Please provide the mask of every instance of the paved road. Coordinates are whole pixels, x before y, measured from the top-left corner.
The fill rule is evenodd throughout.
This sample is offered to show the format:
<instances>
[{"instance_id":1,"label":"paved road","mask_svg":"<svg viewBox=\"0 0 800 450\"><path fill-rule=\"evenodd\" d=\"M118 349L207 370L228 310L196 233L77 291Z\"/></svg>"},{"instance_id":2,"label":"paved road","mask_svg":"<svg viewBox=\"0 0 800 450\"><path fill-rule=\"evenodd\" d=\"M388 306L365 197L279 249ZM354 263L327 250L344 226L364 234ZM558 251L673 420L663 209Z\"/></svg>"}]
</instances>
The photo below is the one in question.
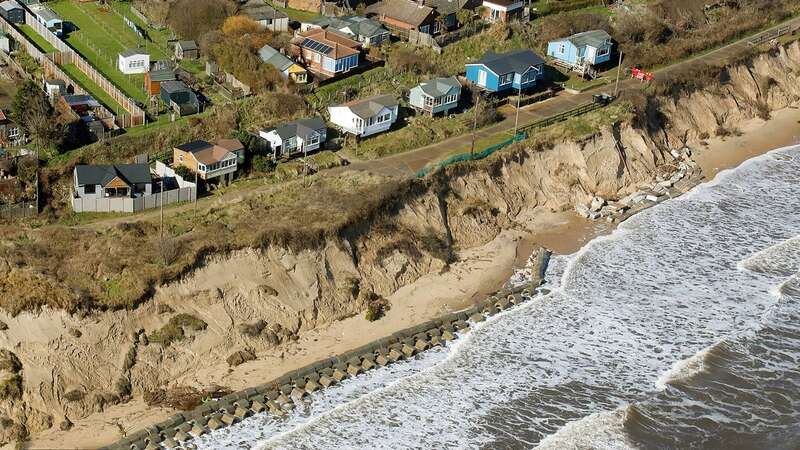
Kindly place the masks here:
<instances>
[{"instance_id":1,"label":"paved road","mask_svg":"<svg viewBox=\"0 0 800 450\"><path fill-rule=\"evenodd\" d=\"M347 169L354 170L362 170L389 176L412 176L426 165L442 160L460 149L468 148L472 139L471 134L465 134L413 150L375 160L353 162ZM521 108L519 120L520 126L567 111L577 106L591 101L593 94L613 91L614 87L612 83L577 94L571 94L562 90L556 97ZM655 71L656 80L666 79L673 71L682 70L691 65L707 64L714 65L723 64L749 47L748 41L755 36L749 36L731 44L691 58L679 63ZM499 110L504 113L505 119L476 133L476 140L505 132L513 132L515 118L514 107L508 105ZM641 82L628 78L623 75L619 87L621 92L630 89L641 89ZM800 17L799 17L766 30L763 33L788 25L793 28L800 27Z\"/></svg>"}]
</instances>

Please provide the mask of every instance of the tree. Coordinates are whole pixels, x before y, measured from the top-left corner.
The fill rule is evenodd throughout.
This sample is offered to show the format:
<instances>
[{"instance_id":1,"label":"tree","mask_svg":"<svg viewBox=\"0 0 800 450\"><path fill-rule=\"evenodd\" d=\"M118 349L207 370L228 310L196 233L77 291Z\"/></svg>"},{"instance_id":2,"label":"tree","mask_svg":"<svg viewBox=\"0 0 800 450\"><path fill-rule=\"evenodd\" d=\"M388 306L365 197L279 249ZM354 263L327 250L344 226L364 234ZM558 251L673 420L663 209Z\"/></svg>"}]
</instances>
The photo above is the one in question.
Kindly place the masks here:
<instances>
[{"instance_id":1,"label":"tree","mask_svg":"<svg viewBox=\"0 0 800 450\"><path fill-rule=\"evenodd\" d=\"M475 20L475 14L471 10L467 9L460 9L456 14L456 18L458 22L461 26L470 26L470 27L474 24Z\"/></svg>"},{"instance_id":2,"label":"tree","mask_svg":"<svg viewBox=\"0 0 800 450\"><path fill-rule=\"evenodd\" d=\"M173 3L167 18L167 22L177 34L187 39L192 39L196 40L201 36L210 31L219 29L227 17L235 13L236 5L229 0L178 0Z\"/></svg>"},{"instance_id":3,"label":"tree","mask_svg":"<svg viewBox=\"0 0 800 450\"><path fill-rule=\"evenodd\" d=\"M222 30L225 35L233 37L237 37L249 34L253 34L263 32L263 27L250 17L241 15L227 17L222 26Z\"/></svg>"},{"instance_id":4,"label":"tree","mask_svg":"<svg viewBox=\"0 0 800 450\"><path fill-rule=\"evenodd\" d=\"M438 25L438 26L440 33L444 34L448 32L446 16L440 14L436 16L435 20Z\"/></svg>"},{"instance_id":5,"label":"tree","mask_svg":"<svg viewBox=\"0 0 800 450\"><path fill-rule=\"evenodd\" d=\"M64 136L63 130L58 121L56 113L50 104L44 92L32 81L27 81L17 92L13 101L11 113L12 118L35 144L38 151L43 147L56 146Z\"/></svg>"}]
</instances>

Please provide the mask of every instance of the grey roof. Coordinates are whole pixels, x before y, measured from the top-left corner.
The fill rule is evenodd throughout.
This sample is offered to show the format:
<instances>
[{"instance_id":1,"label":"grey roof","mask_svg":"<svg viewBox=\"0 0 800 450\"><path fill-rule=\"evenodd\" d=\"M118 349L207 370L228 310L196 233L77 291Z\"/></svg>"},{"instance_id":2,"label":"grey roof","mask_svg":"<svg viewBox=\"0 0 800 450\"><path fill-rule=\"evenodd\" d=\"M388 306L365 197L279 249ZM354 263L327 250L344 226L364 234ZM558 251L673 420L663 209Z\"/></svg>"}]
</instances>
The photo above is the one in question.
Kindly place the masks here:
<instances>
[{"instance_id":1,"label":"grey roof","mask_svg":"<svg viewBox=\"0 0 800 450\"><path fill-rule=\"evenodd\" d=\"M155 70L150 70L148 75L150 80L156 82L164 82L176 80L176 74L174 69L157 69Z\"/></svg>"},{"instance_id":2,"label":"grey roof","mask_svg":"<svg viewBox=\"0 0 800 450\"><path fill-rule=\"evenodd\" d=\"M257 0L251 0L242 6L242 12L246 15L256 20L279 19L288 18L287 14L274 8L267 4Z\"/></svg>"},{"instance_id":3,"label":"grey roof","mask_svg":"<svg viewBox=\"0 0 800 450\"><path fill-rule=\"evenodd\" d=\"M382 109L394 107L398 105L398 101L391 95L379 95L361 100L356 100L337 106L343 106L347 107L356 115L364 119L373 117L379 113Z\"/></svg>"},{"instance_id":4,"label":"grey roof","mask_svg":"<svg viewBox=\"0 0 800 450\"><path fill-rule=\"evenodd\" d=\"M384 0L378 4L370 5L373 7L368 9L378 14L406 23L417 26L423 23L433 12L433 8L426 6L422 6L410 0Z\"/></svg>"},{"instance_id":5,"label":"grey roof","mask_svg":"<svg viewBox=\"0 0 800 450\"><path fill-rule=\"evenodd\" d=\"M129 57L137 55L150 55L146 52L138 49L128 49L119 53L119 55L125 57Z\"/></svg>"},{"instance_id":6,"label":"grey roof","mask_svg":"<svg viewBox=\"0 0 800 450\"><path fill-rule=\"evenodd\" d=\"M71 106L86 105L90 107L97 107L101 104L95 100L92 96L84 94L76 94L74 95L70 95L62 96L62 98L67 105Z\"/></svg>"},{"instance_id":7,"label":"grey roof","mask_svg":"<svg viewBox=\"0 0 800 450\"><path fill-rule=\"evenodd\" d=\"M7 0L0 3L0 8L6 11L9 11L13 9L21 9L22 7L17 1L13 0Z\"/></svg>"},{"instance_id":8,"label":"grey roof","mask_svg":"<svg viewBox=\"0 0 800 450\"><path fill-rule=\"evenodd\" d=\"M139 184L152 182L152 178L148 164L120 164L118 165L76 165L75 170L78 185L105 185L118 176L129 184Z\"/></svg>"},{"instance_id":9,"label":"grey roof","mask_svg":"<svg viewBox=\"0 0 800 450\"><path fill-rule=\"evenodd\" d=\"M450 92L454 88L461 89L461 85L456 77L449 77L447 78L438 78L422 82L417 87L422 90L425 94L435 98L443 96Z\"/></svg>"},{"instance_id":10,"label":"grey roof","mask_svg":"<svg viewBox=\"0 0 800 450\"><path fill-rule=\"evenodd\" d=\"M326 128L324 120L320 117L312 117L310 118L306 118L287 123L273 129L263 130L267 132L274 131L280 136L282 140L286 140L296 136L307 136L311 132Z\"/></svg>"},{"instance_id":11,"label":"grey roof","mask_svg":"<svg viewBox=\"0 0 800 450\"><path fill-rule=\"evenodd\" d=\"M162 81L160 85L160 89L168 93L183 92L191 92L191 90L184 82L177 80L170 80L166 81Z\"/></svg>"},{"instance_id":12,"label":"grey roof","mask_svg":"<svg viewBox=\"0 0 800 450\"><path fill-rule=\"evenodd\" d=\"M66 82L60 79L47 79L46 81L45 79L45 84L53 86L59 86L63 88L67 87L66 86Z\"/></svg>"},{"instance_id":13,"label":"grey roof","mask_svg":"<svg viewBox=\"0 0 800 450\"><path fill-rule=\"evenodd\" d=\"M54 20L61 21L63 20L51 9L45 6L38 6L34 8L31 7L32 12L47 22Z\"/></svg>"},{"instance_id":14,"label":"grey roof","mask_svg":"<svg viewBox=\"0 0 800 450\"><path fill-rule=\"evenodd\" d=\"M501 54L497 54L490 51L485 54L481 59L474 63L467 64L467 65L478 64L483 65L499 75L510 73L524 73L532 66L543 65L544 61L539 55L528 49Z\"/></svg>"},{"instance_id":15,"label":"grey roof","mask_svg":"<svg viewBox=\"0 0 800 450\"><path fill-rule=\"evenodd\" d=\"M310 22L322 28L330 28L341 31L347 28L355 35L367 37L378 36L389 32L380 22L360 16L345 16L341 17L323 17L312 22Z\"/></svg>"},{"instance_id":16,"label":"grey roof","mask_svg":"<svg viewBox=\"0 0 800 450\"><path fill-rule=\"evenodd\" d=\"M286 56L282 54L277 50L267 45L266 45L260 49L258 53L263 62L271 65L282 72L286 70L294 64L294 62Z\"/></svg>"},{"instance_id":17,"label":"grey roof","mask_svg":"<svg viewBox=\"0 0 800 450\"><path fill-rule=\"evenodd\" d=\"M481 3L470 0L425 0L424 4L437 10L438 14L446 15L453 14L464 8L473 9Z\"/></svg>"},{"instance_id":18,"label":"grey roof","mask_svg":"<svg viewBox=\"0 0 800 450\"><path fill-rule=\"evenodd\" d=\"M605 30L593 30L575 34L564 39L570 41L577 47L582 47L587 45L595 48L599 48L612 39L610 35Z\"/></svg>"},{"instance_id":19,"label":"grey roof","mask_svg":"<svg viewBox=\"0 0 800 450\"><path fill-rule=\"evenodd\" d=\"M187 40L189 41L178 41L176 45L180 48L185 51L188 50L197 50L198 48L197 44L196 42L192 40Z\"/></svg>"}]
</instances>

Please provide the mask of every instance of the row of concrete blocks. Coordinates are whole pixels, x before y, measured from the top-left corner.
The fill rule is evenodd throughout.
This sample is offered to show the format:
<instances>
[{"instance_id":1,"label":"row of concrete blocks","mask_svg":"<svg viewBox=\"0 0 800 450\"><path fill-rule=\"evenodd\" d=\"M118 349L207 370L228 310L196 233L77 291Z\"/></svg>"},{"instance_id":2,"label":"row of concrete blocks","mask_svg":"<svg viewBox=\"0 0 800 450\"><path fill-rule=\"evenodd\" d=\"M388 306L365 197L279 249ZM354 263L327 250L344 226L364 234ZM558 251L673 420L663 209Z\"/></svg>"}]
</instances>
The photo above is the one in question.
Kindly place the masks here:
<instances>
[{"instance_id":1,"label":"row of concrete blocks","mask_svg":"<svg viewBox=\"0 0 800 450\"><path fill-rule=\"evenodd\" d=\"M145 428L106 448L117 450L152 450L166 448L188 447L192 439L238 422L254 414L268 412L277 416L285 415L312 393L368 371L406 359L436 346L442 346L456 338L456 333L470 327L470 321L476 323L524 301L542 282L550 252L540 251L536 256L533 269L533 281L528 285L501 291L485 299L470 309L445 316L410 328L333 358L329 358L291 372L273 381L207 402L191 411L177 414L162 422Z\"/></svg>"}]
</instances>

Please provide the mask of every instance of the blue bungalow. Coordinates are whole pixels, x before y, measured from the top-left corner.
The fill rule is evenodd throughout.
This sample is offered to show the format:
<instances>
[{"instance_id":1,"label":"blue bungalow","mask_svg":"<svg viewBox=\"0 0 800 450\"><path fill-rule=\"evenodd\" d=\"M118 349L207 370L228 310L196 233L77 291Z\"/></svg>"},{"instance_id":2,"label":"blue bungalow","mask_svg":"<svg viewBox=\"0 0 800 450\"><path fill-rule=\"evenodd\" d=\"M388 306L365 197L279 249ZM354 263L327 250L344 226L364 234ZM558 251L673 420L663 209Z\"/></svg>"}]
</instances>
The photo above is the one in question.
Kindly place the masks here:
<instances>
[{"instance_id":1,"label":"blue bungalow","mask_svg":"<svg viewBox=\"0 0 800 450\"><path fill-rule=\"evenodd\" d=\"M580 33L561 39L549 42L548 44L547 55L554 58L558 61L573 66L596 65L609 61L613 42L611 36L606 32L602 30L593 30Z\"/></svg>"},{"instance_id":2,"label":"blue bungalow","mask_svg":"<svg viewBox=\"0 0 800 450\"><path fill-rule=\"evenodd\" d=\"M508 53L498 54L489 51L477 62L466 64L466 76L468 80L489 92L502 92L508 90L523 90L535 86L537 80L543 79L544 73L544 60L530 50L521 50Z\"/></svg>"}]
</instances>

